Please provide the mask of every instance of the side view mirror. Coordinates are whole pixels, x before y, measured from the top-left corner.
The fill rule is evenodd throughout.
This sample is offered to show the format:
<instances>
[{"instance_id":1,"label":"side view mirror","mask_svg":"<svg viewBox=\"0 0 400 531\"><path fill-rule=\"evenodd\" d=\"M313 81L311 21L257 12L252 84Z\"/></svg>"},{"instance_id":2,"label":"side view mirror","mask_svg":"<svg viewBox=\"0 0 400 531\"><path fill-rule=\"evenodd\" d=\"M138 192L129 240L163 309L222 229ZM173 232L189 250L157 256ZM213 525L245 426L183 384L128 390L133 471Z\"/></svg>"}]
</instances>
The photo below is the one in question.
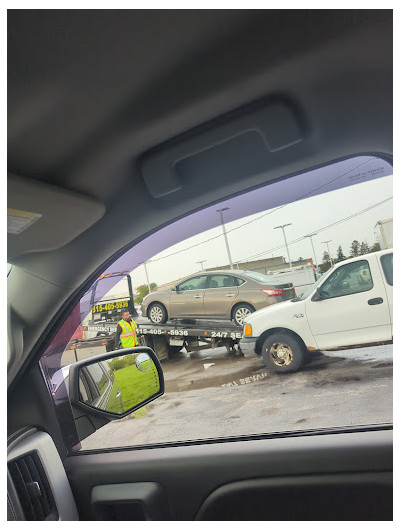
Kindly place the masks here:
<instances>
[{"instance_id":1,"label":"side view mirror","mask_svg":"<svg viewBox=\"0 0 400 531\"><path fill-rule=\"evenodd\" d=\"M317 286L316 291L312 298L312 301L317 301L324 300L328 298L329 298L329 294L320 287L318 287Z\"/></svg>"},{"instance_id":2,"label":"side view mirror","mask_svg":"<svg viewBox=\"0 0 400 531\"><path fill-rule=\"evenodd\" d=\"M72 405L77 409L85 413L103 417L109 420L122 418L159 397L164 393L164 380L161 366L156 355L149 347L133 347L104 354L72 364L69 369L69 397Z\"/></svg>"}]
</instances>

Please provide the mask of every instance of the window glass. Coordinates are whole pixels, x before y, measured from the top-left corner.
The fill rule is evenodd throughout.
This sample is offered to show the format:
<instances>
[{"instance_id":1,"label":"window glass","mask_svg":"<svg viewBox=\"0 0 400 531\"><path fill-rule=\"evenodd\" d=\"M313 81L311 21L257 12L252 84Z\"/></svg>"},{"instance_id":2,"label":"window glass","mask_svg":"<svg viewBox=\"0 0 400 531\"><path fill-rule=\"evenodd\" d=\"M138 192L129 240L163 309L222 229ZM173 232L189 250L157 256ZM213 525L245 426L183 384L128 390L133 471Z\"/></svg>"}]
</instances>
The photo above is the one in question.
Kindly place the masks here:
<instances>
[{"instance_id":1,"label":"window glass","mask_svg":"<svg viewBox=\"0 0 400 531\"><path fill-rule=\"evenodd\" d=\"M378 282L384 279L364 256L379 250L374 231L379 219L388 221L392 204L392 167L372 155L354 158L276 182L199 210L158 230L132 247L106 269L87 290L56 334L40 361L55 403L64 437L82 451L109 448L185 442L344 426L392 423L392 345L383 345L393 337L389 309L386 304L368 305L355 316L350 296L371 289L370 299L381 297ZM81 441L73 417L66 421L65 392L62 385L71 364L117 349L116 331L124 309L128 309L135 320L138 342L154 350L161 361L165 382L165 395L122 420L108 423ZM261 328L256 328L257 316L266 328L277 323L283 328L296 327L296 333L309 326L304 342L311 350L291 344L291 335L281 337L271 346L276 364L283 368L298 351L303 356L300 369L287 374L276 374L265 362L267 346ZM116 381L127 383L125 374L116 369L114 384L101 369L95 374L86 373L80 393L90 403L100 399L105 384L110 397ZM306 295L315 292L316 283L332 297L337 297L338 315L322 315L324 304L317 305ZM143 301L151 300L165 308L166 322L155 323L139 313ZM366 338L369 347L343 350L320 350L309 330L333 343L327 346L360 344L360 338ZM243 284L242 274L266 285L265 293L257 286L251 291L249 282L240 289L203 290L213 282L222 289L225 281L235 279L235 286ZM282 302L269 287L279 285L295 289L296 299ZM381 257L387 283L392 283L392 258ZM235 315L252 323L252 336L244 338L244 327L235 323ZM318 322L308 325L308 305L312 306ZM331 264L341 264L332 276ZM340 323L340 328L332 329L331 323ZM350 335L355 327L356 340ZM171 290L179 286L180 294Z\"/></svg>"},{"instance_id":2,"label":"window glass","mask_svg":"<svg viewBox=\"0 0 400 531\"><path fill-rule=\"evenodd\" d=\"M369 263L363 259L362 261L352 262L339 268L333 273L328 278L321 286L321 292L324 299L345 296L367 291L372 289L373 285Z\"/></svg>"},{"instance_id":3,"label":"window glass","mask_svg":"<svg viewBox=\"0 0 400 531\"><path fill-rule=\"evenodd\" d=\"M97 389L101 395L108 383L108 380L106 375L99 364L94 364L86 367L86 372L88 373L88 377L91 378Z\"/></svg>"},{"instance_id":4,"label":"window glass","mask_svg":"<svg viewBox=\"0 0 400 531\"><path fill-rule=\"evenodd\" d=\"M299 298L300 300L304 300L312 294L315 290L323 281L328 275L330 271L330 269L329 268L326 272L321 275L319 279L306 290Z\"/></svg>"},{"instance_id":5,"label":"window glass","mask_svg":"<svg viewBox=\"0 0 400 531\"><path fill-rule=\"evenodd\" d=\"M86 382L84 378L80 378L79 381L79 387L80 397L83 402L88 403L89 403L88 388L87 382Z\"/></svg>"},{"instance_id":6,"label":"window glass","mask_svg":"<svg viewBox=\"0 0 400 531\"><path fill-rule=\"evenodd\" d=\"M381 258L381 262L384 273L387 283L391 286L393 286L393 253L388 254L384 255Z\"/></svg>"},{"instance_id":7,"label":"window glass","mask_svg":"<svg viewBox=\"0 0 400 531\"><path fill-rule=\"evenodd\" d=\"M194 290L200 289L204 289L205 288L207 276L198 276L200 277L195 277L187 280L183 282L177 286L177 291Z\"/></svg>"},{"instance_id":8,"label":"window glass","mask_svg":"<svg viewBox=\"0 0 400 531\"><path fill-rule=\"evenodd\" d=\"M271 275L266 275L258 272L252 271L246 271L246 275L252 279L256 280L256 281L267 284L274 284L276 283L276 279Z\"/></svg>"},{"instance_id":9,"label":"window glass","mask_svg":"<svg viewBox=\"0 0 400 531\"><path fill-rule=\"evenodd\" d=\"M212 288L218 288L231 287L235 286L235 277L228 275L212 275L210 278L210 282L209 287Z\"/></svg>"}]
</instances>

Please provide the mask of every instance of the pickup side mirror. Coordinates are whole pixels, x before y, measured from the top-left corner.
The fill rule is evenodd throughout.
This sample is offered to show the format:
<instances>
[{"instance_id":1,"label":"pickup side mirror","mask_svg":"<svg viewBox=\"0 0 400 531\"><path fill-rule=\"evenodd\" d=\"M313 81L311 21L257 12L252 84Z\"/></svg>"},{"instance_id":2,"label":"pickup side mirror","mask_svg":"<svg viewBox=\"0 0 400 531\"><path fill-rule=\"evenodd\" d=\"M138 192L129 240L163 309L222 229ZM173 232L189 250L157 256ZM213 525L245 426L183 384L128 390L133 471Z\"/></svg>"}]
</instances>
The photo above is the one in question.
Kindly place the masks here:
<instances>
[{"instance_id":1,"label":"pickup side mirror","mask_svg":"<svg viewBox=\"0 0 400 531\"><path fill-rule=\"evenodd\" d=\"M312 300L314 302L322 300L326 298L323 294L324 293L319 286L318 288L317 286L315 294L313 295Z\"/></svg>"},{"instance_id":2,"label":"pickup side mirror","mask_svg":"<svg viewBox=\"0 0 400 531\"><path fill-rule=\"evenodd\" d=\"M107 421L122 418L159 397L164 393L164 380L161 366L155 353L149 348L140 346L120 350L104 354L72 364L69 369L69 397L73 408L90 417L99 417Z\"/></svg>"}]
</instances>

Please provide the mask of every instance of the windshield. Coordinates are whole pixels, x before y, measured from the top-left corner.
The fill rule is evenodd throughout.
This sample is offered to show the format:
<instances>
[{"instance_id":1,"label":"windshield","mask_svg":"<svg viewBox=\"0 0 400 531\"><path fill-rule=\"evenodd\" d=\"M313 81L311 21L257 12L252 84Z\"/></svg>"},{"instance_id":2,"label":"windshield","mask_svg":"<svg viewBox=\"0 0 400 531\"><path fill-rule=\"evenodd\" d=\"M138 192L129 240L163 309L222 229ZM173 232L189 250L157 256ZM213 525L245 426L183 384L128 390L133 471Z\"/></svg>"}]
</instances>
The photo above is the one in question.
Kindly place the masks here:
<instances>
[{"instance_id":1,"label":"windshield","mask_svg":"<svg viewBox=\"0 0 400 531\"><path fill-rule=\"evenodd\" d=\"M81 441L83 450L151 444L197 441L207 439L388 422L392 422L392 345L384 344L392 339L389 301L389 285L378 287L386 277L377 269L380 259L340 276L339 282L325 289L331 299L313 302L309 296L332 275L332 268L347 268L347 259L380 251L374 232L377 221L390 215L393 180L385 163L374 157L358 157L286 179L212 205L171 223L132 246L103 272L77 304L42 358L42 365L49 380L60 367L125 347L121 323L122 311L128 308L136 324L135 331L139 344L153 349L161 362L165 380L165 397L135 412L134 417L109 423ZM246 337L246 317L261 309L283 304L282 288L290 298L293 289L306 307L303 312L284 305L280 324L264 319L256 330L254 317L250 336ZM119 368L115 377L128 386L126 369ZM388 293L387 304L371 305L367 302L379 300L383 291ZM261 282L263 290L243 280L245 276ZM391 280L391 262L387 262L387 278ZM348 348L364 342L369 344L364 348ZM139 306L144 315L136 316L134 310ZM294 338L296 334L303 340L299 345ZM276 333L266 335L271 325ZM377 327L376 309L381 312ZM114 276L123 270L128 276ZM295 334L285 334L295 326ZM186 289L172 291L175 285ZM142 304L149 291L152 295Z\"/></svg>"}]
</instances>

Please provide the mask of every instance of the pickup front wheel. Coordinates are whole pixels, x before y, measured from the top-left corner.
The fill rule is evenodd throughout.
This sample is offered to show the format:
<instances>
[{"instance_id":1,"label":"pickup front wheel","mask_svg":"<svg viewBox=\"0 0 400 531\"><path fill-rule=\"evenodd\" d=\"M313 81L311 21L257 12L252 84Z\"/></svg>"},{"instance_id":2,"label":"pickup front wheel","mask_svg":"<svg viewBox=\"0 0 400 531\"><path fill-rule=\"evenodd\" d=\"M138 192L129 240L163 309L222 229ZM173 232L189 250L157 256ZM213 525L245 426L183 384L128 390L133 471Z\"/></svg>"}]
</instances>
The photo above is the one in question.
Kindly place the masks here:
<instances>
[{"instance_id":1,"label":"pickup front wheel","mask_svg":"<svg viewBox=\"0 0 400 531\"><path fill-rule=\"evenodd\" d=\"M289 334L283 332L273 334L266 339L262 348L262 356L266 366L269 370L275 373L285 373L297 371L303 364L305 356L305 349L301 342L295 337Z\"/></svg>"}]
</instances>

